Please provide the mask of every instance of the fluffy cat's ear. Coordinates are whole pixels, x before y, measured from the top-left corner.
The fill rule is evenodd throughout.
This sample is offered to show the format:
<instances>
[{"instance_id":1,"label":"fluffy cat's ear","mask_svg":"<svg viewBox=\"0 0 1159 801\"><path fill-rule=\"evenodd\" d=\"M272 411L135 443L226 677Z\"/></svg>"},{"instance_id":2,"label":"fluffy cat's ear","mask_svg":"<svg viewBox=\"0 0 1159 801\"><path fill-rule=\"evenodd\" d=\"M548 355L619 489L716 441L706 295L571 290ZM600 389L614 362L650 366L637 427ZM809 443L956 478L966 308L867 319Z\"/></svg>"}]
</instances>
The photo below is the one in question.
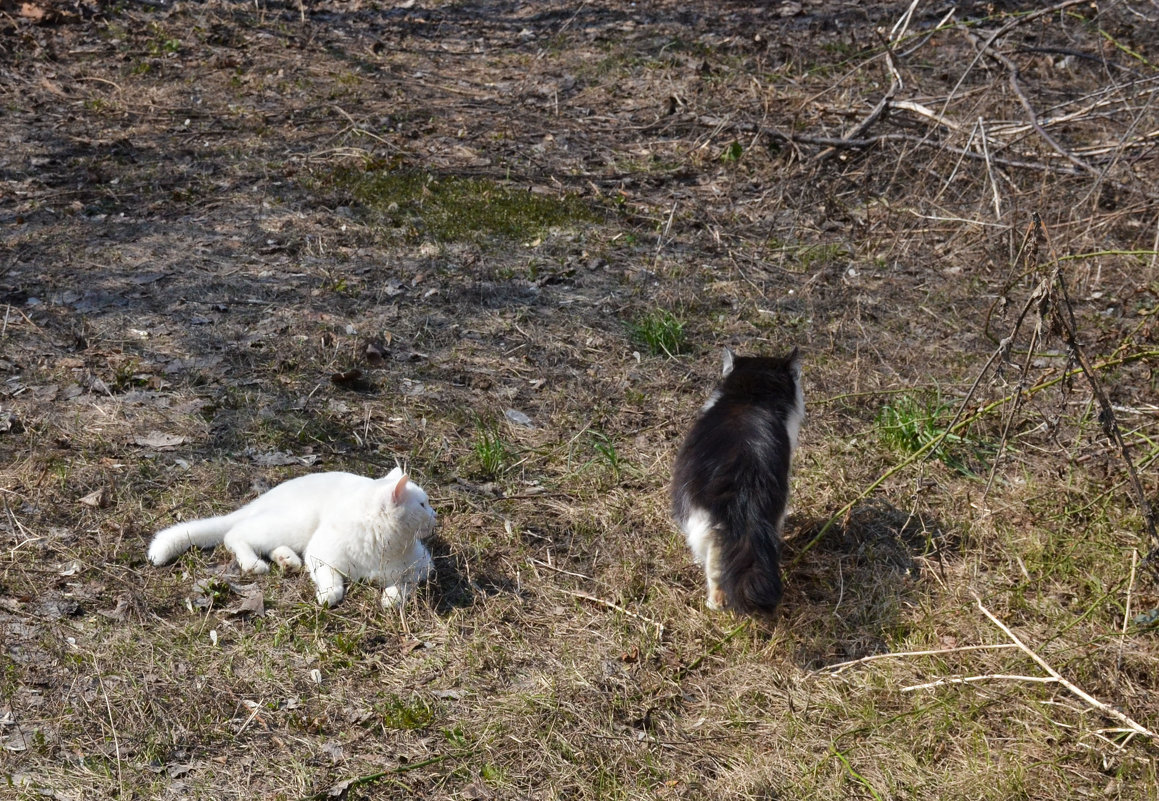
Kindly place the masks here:
<instances>
[{"instance_id":1,"label":"fluffy cat's ear","mask_svg":"<svg viewBox=\"0 0 1159 801\"><path fill-rule=\"evenodd\" d=\"M392 491L390 497L393 504L398 505L401 503L404 497L408 481L408 476L403 474L399 479Z\"/></svg>"},{"instance_id":2,"label":"fluffy cat's ear","mask_svg":"<svg viewBox=\"0 0 1159 801\"><path fill-rule=\"evenodd\" d=\"M799 348L795 345L786 358L788 367L792 374L795 381L799 381L801 372L801 362Z\"/></svg>"},{"instance_id":3,"label":"fluffy cat's ear","mask_svg":"<svg viewBox=\"0 0 1159 801\"><path fill-rule=\"evenodd\" d=\"M734 355L731 349L726 346L723 351L722 377L727 377L732 372L734 365Z\"/></svg>"}]
</instances>

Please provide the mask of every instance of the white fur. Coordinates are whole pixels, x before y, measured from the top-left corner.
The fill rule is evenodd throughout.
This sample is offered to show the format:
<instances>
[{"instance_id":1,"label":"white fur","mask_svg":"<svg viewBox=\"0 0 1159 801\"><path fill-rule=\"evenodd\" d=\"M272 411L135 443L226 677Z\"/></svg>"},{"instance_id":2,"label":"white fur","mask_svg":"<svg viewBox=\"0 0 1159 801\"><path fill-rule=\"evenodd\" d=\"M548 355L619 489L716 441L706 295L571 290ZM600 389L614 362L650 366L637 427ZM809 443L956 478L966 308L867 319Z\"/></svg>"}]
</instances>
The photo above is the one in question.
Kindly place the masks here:
<instances>
[{"instance_id":1,"label":"white fur","mask_svg":"<svg viewBox=\"0 0 1159 801\"><path fill-rule=\"evenodd\" d=\"M794 406L790 411L785 422L786 429L789 437L792 451L795 452L797 448L799 432L805 417L805 409L800 379L799 375L799 371L796 372L796 402Z\"/></svg>"},{"instance_id":2,"label":"white fur","mask_svg":"<svg viewBox=\"0 0 1159 801\"><path fill-rule=\"evenodd\" d=\"M345 596L345 581L365 579L383 588L382 605L395 607L404 601L409 590L434 570L430 555L420 540L433 530L436 516L423 489L413 482L397 467L380 480L342 472L311 474L282 483L230 515L176 524L154 535L147 556L155 566L167 563L192 546L205 547L223 544L233 553L243 572L264 573L270 569L264 555L288 570L305 565L317 587L317 602L335 605Z\"/></svg>"},{"instance_id":3,"label":"white fur","mask_svg":"<svg viewBox=\"0 0 1159 801\"><path fill-rule=\"evenodd\" d=\"M718 389L713 391L713 392L701 408L700 412L701 416L714 406L716 402L718 402L722 395L721 391Z\"/></svg>"},{"instance_id":4,"label":"white fur","mask_svg":"<svg viewBox=\"0 0 1159 801\"><path fill-rule=\"evenodd\" d=\"M716 540L710 516L707 510L692 506L687 517L681 525L686 537L686 541L696 562L704 567L708 587L707 606L712 609L720 609L723 601L717 588L719 573Z\"/></svg>"}]
</instances>

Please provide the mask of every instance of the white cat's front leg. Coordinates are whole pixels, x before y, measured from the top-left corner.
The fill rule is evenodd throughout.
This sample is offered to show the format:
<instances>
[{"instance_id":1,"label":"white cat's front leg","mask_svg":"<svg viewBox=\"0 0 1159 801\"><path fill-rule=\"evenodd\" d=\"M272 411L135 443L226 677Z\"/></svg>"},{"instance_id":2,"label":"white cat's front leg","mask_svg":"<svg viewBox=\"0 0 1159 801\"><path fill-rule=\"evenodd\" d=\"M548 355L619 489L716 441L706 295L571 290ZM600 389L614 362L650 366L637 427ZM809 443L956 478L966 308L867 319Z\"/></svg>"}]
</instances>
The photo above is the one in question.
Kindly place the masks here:
<instances>
[{"instance_id":1,"label":"white cat's front leg","mask_svg":"<svg viewBox=\"0 0 1159 801\"><path fill-rule=\"evenodd\" d=\"M327 604L331 607L335 606L344 598L344 580L342 575L327 564L313 559L310 564L310 575L316 587L316 598L319 604Z\"/></svg>"},{"instance_id":2,"label":"white cat's front leg","mask_svg":"<svg viewBox=\"0 0 1159 801\"><path fill-rule=\"evenodd\" d=\"M384 588L381 598L381 605L385 608L398 608L404 604L411 591L416 587L418 583L428 578L434 571L434 566L429 551L420 543L416 542L411 557L412 561L396 584Z\"/></svg>"},{"instance_id":3,"label":"white cat's front leg","mask_svg":"<svg viewBox=\"0 0 1159 801\"><path fill-rule=\"evenodd\" d=\"M399 582L398 584L384 588L381 598L381 604L383 608L390 609L399 608L404 604L409 593L409 588L405 583Z\"/></svg>"}]
</instances>

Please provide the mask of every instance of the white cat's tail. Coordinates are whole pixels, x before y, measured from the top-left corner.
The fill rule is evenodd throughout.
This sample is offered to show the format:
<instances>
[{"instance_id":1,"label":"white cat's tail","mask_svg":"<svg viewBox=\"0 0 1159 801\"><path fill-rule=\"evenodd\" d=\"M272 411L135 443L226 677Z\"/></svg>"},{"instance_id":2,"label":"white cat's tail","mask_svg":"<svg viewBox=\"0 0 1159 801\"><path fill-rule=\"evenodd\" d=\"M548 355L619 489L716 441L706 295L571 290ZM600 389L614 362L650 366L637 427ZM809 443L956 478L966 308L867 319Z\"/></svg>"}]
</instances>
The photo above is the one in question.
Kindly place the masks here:
<instances>
[{"instance_id":1,"label":"white cat's tail","mask_svg":"<svg viewBox=\"0 0 1159 801\"><path fill-rule=\"evenodd\" d=\"M164 565L192 547L207 548L221 544L225 535L237 522L235 514L182 522L164 529L156 534L150 544L148 551L148 560L155 565Z\"/></svg>"}]
</instances>

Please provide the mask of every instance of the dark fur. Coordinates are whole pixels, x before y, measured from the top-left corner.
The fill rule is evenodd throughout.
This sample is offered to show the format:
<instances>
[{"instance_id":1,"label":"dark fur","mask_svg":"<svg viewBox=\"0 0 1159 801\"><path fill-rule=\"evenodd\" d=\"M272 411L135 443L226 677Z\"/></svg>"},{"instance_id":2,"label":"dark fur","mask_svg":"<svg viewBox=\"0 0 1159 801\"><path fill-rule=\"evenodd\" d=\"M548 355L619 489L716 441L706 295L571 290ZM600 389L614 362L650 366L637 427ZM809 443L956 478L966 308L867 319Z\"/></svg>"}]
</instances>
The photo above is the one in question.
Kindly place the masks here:
<instances>
[{"instance_id":1,"label":"dark fur","mask_svg":"<svg viewBox=\"0 0 1159 801\"><path fill-rule=\"evenodd\" d=\"M795 407L799 377L797 349L784 358L734 357L732 370L718 387L720 398L695 422L676 459L672 488L673 512L682 527L694 507L705 509L710 517L719 555L718 587L723 593L726 607L745 614L771 614L781 601L782 587L780 572L781 524L788 500L792 445L786 424Z\"/></svg>"}]
</instances>

